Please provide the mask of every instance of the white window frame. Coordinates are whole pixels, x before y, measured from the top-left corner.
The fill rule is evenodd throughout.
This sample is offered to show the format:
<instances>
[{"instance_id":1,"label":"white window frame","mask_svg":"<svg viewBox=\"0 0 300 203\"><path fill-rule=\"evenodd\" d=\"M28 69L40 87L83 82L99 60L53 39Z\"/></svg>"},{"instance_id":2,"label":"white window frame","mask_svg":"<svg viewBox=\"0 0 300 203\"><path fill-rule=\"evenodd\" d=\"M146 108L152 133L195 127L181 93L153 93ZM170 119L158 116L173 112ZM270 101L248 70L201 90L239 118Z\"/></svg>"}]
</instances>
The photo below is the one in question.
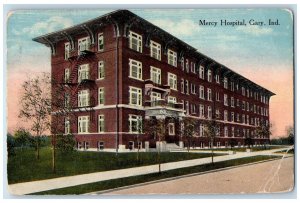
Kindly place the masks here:
<instances>
[{"instance_id":1,"label":"white window frame","mask_svg":"<svg viewBox=\"0 0 300 203\"><path fill-rule=\"evenodd\" d=\"M183 77L181 80L181 93L184 94L185 90L184 92L185 88L185 83Z\"/></svg>"},{"instance_id":2,"label":"white window frame","mask_svg":"<svg viewBox=\"0 0 300 203\"><path fill-rule=\"evenodd\" d=\"M105 118L103 114L99 115L98 116L98 132L101 133L105 132Z\"/></svg>"},{"instance_id":3,"label":"white window frame","mask_svg":"<svg viewBox=\"0 0 300 203\"><path fill-rule=\"evenodd\" d=\"M228 127L226 126L224 126L224 137L228 137Z\"/></svg>"},{"instance_id":4,"label":"white window frame","mask_svg":"<svg viewBox=\"0 0 300 203\"><path fill-rule=\"evenodd\" d=\"M191 62L191 71L192 73L196 73L196 67L194 62Z\"/></svg>"},{"instance_id":5,"label":"white window frame","mask_svg":"<svg viewBox=\"0 0 300 203\"><path fill-rule=\"evenodd\" d=\"M228 111L226 110L224 110L224 121L228 122L226 121L228 121Z\"/></svg>"},{"instance_id":6,"label":"white window frame","mask_svg":"<svg viewBox=\"0 0 300 203\"><path fill-rule=\"evenodd\" d=\"M105 92L104 87L99 87L98 90L98 105L100 105L100 106L104 105L105 101Z\"/></svg>"},{"instance_id":7,"label":"white window frame","mask_svg":"<svg viewBox=\"0 0 300 203\"><path fill-rule=\"evenodd\" d=\"M64 93L64 106L65 108L69 108L70 106L70 94L68 93Z\"/></svg>"},{"instance_id":8,"label":"white window frame","mask_svg":"<svg viewBox=\"0 0 300 203\"><path fill-rule=\"evenodd\" d=\"M105 68L104 61L99 61L98 64L98 79L100 80L105 78Z\"/></svg>"},{"instance_id":9,"label":"white window frame","mask_svg":"<svg viewBox=\"0 0 300 203\"><path fill-rule=\"evenodd\" d=\"M227 89L228 89L228 78L226 77L224 77L224 88Z\"/></svg>"},{"instance_id":10,"label":"white window frame","mask_svg":"<svg viewBox=\"0 0 300 203\"><path fill-rule=\"evenodd\" d=\"M168 64L173 65L171 66L177 67L177 52L174 51L170 49L168 49Z\"/></svg>"},{"instance_id":11,"label":"white window frame","mask_svg":"<svg viewBox=\"0 0 300 203\"><path fill-rule=\"evenodd\" d=\"M70 134L71 130L70 132L71 128L70 130L70 119L69 118L65 118L64 121L65 126L64 124L65 128L65 134Z\"/></svg>"},{"instance_id":12,"label":"white window frame","mask_svg":"<svg viewBox=\"0 0 300 203\"><path fill-rule=\"evenodd\" d=\"M65 83L69 83L70 81L70 69L69 68L65 68L64 73L64 81Z\"/></svg>"},{"instance_id":13,"label":"white window frame","mask_svg":"<svg viewBox=\"0 0 300 203\"><path fill-rule=\"evenodd\" d=\"M129 86L129 104L135 106L142 106L142 89L140 88ZM132 102L134 101L134 97L133 97L135 94L136 103Z\"/></svg>"},{"instance_id":14,"label":"white window frame","mask_svg":"<svg viewBox=\"0 0 300 203\"><path fill-rule=\"evenodd\" d=\"M104 51L104 37L103 33L98 33L98 51L102 51L100 52Z\"/></svg>"},{"instance_id":15,"label":"white window frame","mask_svg":"<svg viewBox=\"0 0 300 203\"><path fill-rule=\"evenodd\" d=\"M212 107L210 106L208 106L208 113L207 117L208 119L212 119Z\"/></svg>"},{"instance_id":16,"label":"white window frame","mask_svg":"<svg viewBox=\"0 0 300 203\"><path fill-rule=\"evenodd\" d=\"M201 131L199 133L200 137L204 137L204 124L202 123L200 123L199 129L200 127L199 131Z\"/></svg>"},{"instance_id":17,"label":"white window frame","mask_svg":"<svg viewBox=\"0 0 300 203\"><path fill-rule=\"evenodd\" d=\"M212 90L209 88L207 88L207 99L208 101L212 101Z\"/></svg>"},{"instance_id":18,"label":"white window frame","mask_svg":"<svg viewBox=\"0 0 300 203\"><path fill-rule=\"evenodd\" d=\"M156 92L152 91L150 96L150 100L152 101L156 101L161 100L161 93Z\"/></svg>"},{"instance_id":19,"label":"white window frame","mask_svg":"<svg viewBox=\"0 0 300 203\"><path fill-rule=\"evenodd\" d=\"M234 97L231 97L231 107L234 107Z\"/></svg>"},{"instance_id":20,"label":"white window frame","mask_svg":"<svg viewBox=\"0 0 300 203\"><path fill-rule=\"evenodd\" d=\"M151 66L149 67L151 67L150 72L150 77L151 81L155 83L160 85L161 83L161 69Z\"/></svg>"},{"instance_id":21,"label":"white window frame","mask_svg":"<svg viewBox=\"0 0 300 203\"><path fill-rule=\"evenodd\" d=\"M169 123L168 126L168 134L171 135L175 135L175 123Z\"/></svg>"},{"instance_id":22,"label":"white window frame","mask_svg":"<svg viewBox=\"0 0 300 203\"><path fill-rule=\"evenodd\" d=\"M231 112L231 122L235 122L235 119L234 112Z\"/></svg>"},{"instance_id":23,"label":"white window frame","mask_svg":"<svg viewBox=\"0 0 300 203\"><path fill-rule=\"evenodd\" d=\"M138 125L142 125L142 116L137 115L129 114L129 119L128 117L129 123L129 132L132 133L139 133L138 130L139 132L139 128L140 126ZM133 130L133 128L136 123L136 130Z\"/></svg>"},{"instance_id":24,"label":"white window frame","mask_svg":"<svg viewBox=\"0 0 300 203\"><path fill-rule=\"evenodd\" d=\"M78 82L80 83L82 80L89 79L89 64L83 64L79 66L78 71Z\"/></svg>"},{"instance_id":25,"label":"white window frame","mask_svg":"<svg viewBox=\"0 0 300 203\"><path fill-rule=\"evenodd\" d=\"M168 96L168 103L172 103L175 104L177 103L177 98L172 96Z\"/></svg>"},{"instance_id":26,"label":"white window frame","mask_svg":"<svg viewBox=\"0 0 300 203\"><path fill-rule=\"evenodd\" d=\"M90 37L84 37L79 39L78 40L78 54L79 56L80 52L87 50L91 49L90 48Z\"/></svg>"},{"instance_id":27,"label":"white window frame","mask_svg":"<svg viewBox=\"0 0 300 203\"><path fill-rule=\"evenodd\" d=\"M143 38L142 40L142 35L140 35L132 31L129 31L129 48L138 52L142 53L142 42Z\"/></svg>"},{"instance_id":28,"label":"white window frame","mask_svg":"<svg viewBox=\"0 0 300 203\"><path fill-rule=\"evenodd\" d=\"M216 83L220 84L220 78L219 74L216 74L215 77Z\"/></svg>"},{"instance_id":29,"label":"white window frame","mask_svg":"<svg viewBox=\"0 0 300 203\"><path fill-rule=\"evenodd\" d=\"M156 59L160 61L161 59L161 45L158 43L154 41L150 40L150 55L151 57Z\"/></svg>"},{"instance_id":30,"label":"white window frame","mask_svg":"<svg viewBox=\"0 0 300 203\"><path fill-rule=\"evenodd\" d=\"M90 104L90 94L89 90L80 90L78 93L78 107L82 107L89 106Z\"/></svg>"},{"instance_id":31,"label":"white window frame","mask_svg":"<svg viewBox=\"0 0 300 203\"><path fill-rule=\"evenodd\" d=\"M200 104L199 107L199 117L201 118L205 118L205 106L202 104Z\"/></svg>"},{"instance_id":32,"label":"white window frame","mask_svg":"<svg viewBox=\"0 0 300 203\"><path fill-rule=\"evenodd\" d=\"M226 94L224 94L224 105L227 106L228 106L228 95Z\"/></svg>"},{"instance_id":33,"label":"white window frame","mask_svg":"<svg viewBox=\"0 0 300 203\"><path fill-rule=\"evenodd\" d=\"M129 59L129 78L140 80L142 81L142 63L139 61L131 59Z\"/></svg>"},{"instance_id":34,"label":"white window frame","mask_svg":"<svg viewBox=\"0 0 300 203\"><path fill-rule=\"evenodd\" d=\"M71 46L70 42L68 42L64 44L64 48L65 46L64 51L64 59L67 60L68 60L70 56Z\"/></svg>"},{"instance_id":35,"label":"white window frame","mask_svg":"<svg viewBox=\"0 0 300 203\"><path fill-rule=\"evenodd\" d=\"M212 82L212 72L213 71L209 70L207 72L207 80L208 82Z\"/></svg>"},{"instance_id":36,"label":"white window frame","mask_svg":"<svg viewBox=\"0 0 300 203\"><path fill-rule=\"evenodd\" d=\"M205 70L204 66L200 65L199 70L199 78L204 79L205 75Z\"/></svg>"},{"instance_id":37,"label":"white window frame","mask_svg":"<svg viewBox=\"0 0 300 203\"><path fill-rule=\"evenodd\" d=\"M78 119L78 133L89 133L89 116L79 116Z\"/></svg>"},{"instance_id":38,"label":"white window frame","mask_svg":"<svg viewBox=\"0 0 300 203\"><path fill-rule=\"evenodd\" d=\"M199 98L206 100L205 99L205 93L204 86L200 85L199 90Z\"/></svg>"},{"instance_id":39,"label":"white window frame","mask_svg":"<svg viewBox=\"0 0 300 203\"><path fill-rule=\"evenodd\" d=\"M172 90L176 90L177 92L177 76L176 75L169 72L168 73L168 84Z\"/></svg>"}]
</instances>

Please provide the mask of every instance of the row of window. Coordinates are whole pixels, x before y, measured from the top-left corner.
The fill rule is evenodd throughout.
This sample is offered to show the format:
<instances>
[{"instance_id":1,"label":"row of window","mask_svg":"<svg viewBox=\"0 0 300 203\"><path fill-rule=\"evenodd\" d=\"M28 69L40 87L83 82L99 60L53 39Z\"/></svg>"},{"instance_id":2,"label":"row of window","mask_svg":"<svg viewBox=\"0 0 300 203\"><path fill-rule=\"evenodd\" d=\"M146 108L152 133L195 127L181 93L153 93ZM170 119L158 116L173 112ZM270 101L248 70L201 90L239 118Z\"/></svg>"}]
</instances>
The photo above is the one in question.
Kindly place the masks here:
<instances>
[{"instance_id":1,"label":"row of window","mask_svg":"<svg viewBox=\"0 0 300 203\"><path fill-rule=\"evenodd\" d=\"M130 48L138 52L142 53L142 39L143 41L142 35L140 35L131 31L130 30L129 39L129 48ZM261 102L266 103L268 103L268 98L266 95L260 94L254 91L252 91L248 88L243 87L241 88L242 94L243 96L252 97L254 97L254 99L259 100L259 94L260 96ZM150 56L158 60L161 60L161 46L160 44L156 42L151 40L150 43ZM181 66L182 70L187 72L188 74L191 69L191 72L196 74L196 65L193 61L189 62L189 60L183 57L179 60L181 61ZM205 67L201 65L199 67L199 78L205 80L205 79L209 82L213 82L213 77L212 70L208 69L207 72L207 79L205 76ZM168 64L177 67L177 52L174 51L170 49L168 49ZM231 80L230 87L231 91L239 91L239 87L238 83L236 84L232 81ZM227 77L223 77L223 84L225 89L228 89L229 86ZM215 74L215 82L219 84L220 84L220 76L219 74ZM143 78L138 78L141 79Z\"/></svg>"}]
</instances>

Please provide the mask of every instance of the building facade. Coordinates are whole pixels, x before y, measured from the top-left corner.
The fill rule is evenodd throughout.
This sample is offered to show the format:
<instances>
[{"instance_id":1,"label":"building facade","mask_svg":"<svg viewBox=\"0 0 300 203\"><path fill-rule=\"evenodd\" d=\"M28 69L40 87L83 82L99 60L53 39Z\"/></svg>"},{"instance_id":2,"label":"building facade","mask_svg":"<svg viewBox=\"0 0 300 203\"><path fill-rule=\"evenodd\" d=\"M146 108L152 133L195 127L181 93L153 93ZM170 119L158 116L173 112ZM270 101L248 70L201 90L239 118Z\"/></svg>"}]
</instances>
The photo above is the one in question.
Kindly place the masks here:
<instances>
[{"instance_id":1,"label":"building facade","mask_svg":"<svg viewBox=\"0 0 300 203\"><path fill-rule=\"evenodd\" d=\"M52 116L52 132L71 133L75 135L78 149L87 150L129 151L139 148L146 151L158 146L157 139L152 134L141 132L142 123L148 118L165 119L166 123L166 134L161 142L165 145L174 143L181 147L185 146L186 141L177 131L181 118L191 118L197 120L199 132L192 138L192 147L203 148L211 146L220 147L228 146L231 141L235 140L237 145L245 145L245 139L251 137L254 145L269 143L269 136L259 136L256 130L260 124L269 125L269 107L270 97L275 94L260 86L196 50L196 49L158 27L127 10L119 10L72 27L32 39L51 48L51 73L53 81L62 89L61 93L53 84L52 91L52 100L61 103L62 107L54 106ZM204 135L205 124L209 120L216 120L219 127L218 135L213 144ZM66 112L66 107L73 115L58 112Z\"/></svg>"}]
</instances>

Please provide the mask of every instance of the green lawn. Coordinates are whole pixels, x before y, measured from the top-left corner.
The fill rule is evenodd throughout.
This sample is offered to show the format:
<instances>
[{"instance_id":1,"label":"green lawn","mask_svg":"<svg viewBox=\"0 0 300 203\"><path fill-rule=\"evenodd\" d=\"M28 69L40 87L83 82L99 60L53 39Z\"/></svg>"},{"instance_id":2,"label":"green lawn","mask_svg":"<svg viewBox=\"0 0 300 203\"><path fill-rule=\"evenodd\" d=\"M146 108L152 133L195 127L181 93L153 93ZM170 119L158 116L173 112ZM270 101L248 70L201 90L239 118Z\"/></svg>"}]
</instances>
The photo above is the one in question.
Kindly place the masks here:
<instances>
[{"instance_id":1,"label":"green lawn","mask_svg":"<svg viewBox=\"0 0 300 203\"><path fill-rule=\"evenodd\" d=\"M230 149L232 148L215 148L212 150L217 151L231 151L242 152L246 152L247 147L233 147L235 148ZM261 146L257 146L255 147L251 147L252 151L259 151L275 149L282 148L282 146L265 146L267 147ZM206 151L211 151L211 149L200 149ZM199 151L197 150L191 149L191 151Z\"/></svg>"},{"instance_id":2,"label":"green lawn","mask_svg":"<svg viewBox=\"0 0 300 203\"><path fill-rule=\"evenodd\" d=\"M267 160L271 159L280 158L277 156L253 156L255 157L250 157L220 162L212 164L208 164L191 167L172 170L160 173L150 174L138 176L124 178L105 181L93 183L70 187L41 192L33 194L37 195L57 195L78 194L82 194L96 191L100 191L115 188L141 183L173 177L189 174L207 171L228 167L240 165L250 163Z\"/></svg>"},{"instance_id":3,"label":"green lawn","mask_svg":"<svg viewBox=\"0 0 300 203\"><path fill-rule=\"evenodd\" d=\"M55 174L52 171L52 159L51 148L42 148L40 152L40 160L36 160L34 149L23 149L23 152L19 149L16 150L16 155L8 158L7 173L8 171L8 183L10 184L30 181L54 178L58 177L75 175L103 171L149 165L158 163L157 160L157 153L151 152L147 152L140 153L140 161L136 161L136 153L119 153L117 157L115 153L101 152L83 152L75 151L71 153L57 153L57 170ZM201 158L212 156L208 154L190 153L180 152L165 152L161 154L161 163L178 161ZM220 154L216 154L213 156L220 156Z\"/></svg>"}]
</instances>

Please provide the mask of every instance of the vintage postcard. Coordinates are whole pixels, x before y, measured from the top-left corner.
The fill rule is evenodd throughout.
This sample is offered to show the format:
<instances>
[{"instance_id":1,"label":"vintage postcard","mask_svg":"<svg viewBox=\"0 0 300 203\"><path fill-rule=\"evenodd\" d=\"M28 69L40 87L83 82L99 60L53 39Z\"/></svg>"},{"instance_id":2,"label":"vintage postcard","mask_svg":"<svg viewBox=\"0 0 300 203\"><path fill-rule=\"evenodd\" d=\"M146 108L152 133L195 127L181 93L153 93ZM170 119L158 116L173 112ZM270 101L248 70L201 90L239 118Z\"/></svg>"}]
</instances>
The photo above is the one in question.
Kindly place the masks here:
<instances>
[{"instance_id":1,"label":"vintage postcard","mask_svg":"<svg viewBox=\"0 0 300 203\"><path fill-rule=\"evenodd\" d=\"M90 9L19 10L11 11L7 17L7 186L10 195L108 195L247 194L289 193L294 189L294 66L294 15L292 10L285 8L265 8L210 9L206 8L184 9Z\"/></svg>"}]
</instances>

